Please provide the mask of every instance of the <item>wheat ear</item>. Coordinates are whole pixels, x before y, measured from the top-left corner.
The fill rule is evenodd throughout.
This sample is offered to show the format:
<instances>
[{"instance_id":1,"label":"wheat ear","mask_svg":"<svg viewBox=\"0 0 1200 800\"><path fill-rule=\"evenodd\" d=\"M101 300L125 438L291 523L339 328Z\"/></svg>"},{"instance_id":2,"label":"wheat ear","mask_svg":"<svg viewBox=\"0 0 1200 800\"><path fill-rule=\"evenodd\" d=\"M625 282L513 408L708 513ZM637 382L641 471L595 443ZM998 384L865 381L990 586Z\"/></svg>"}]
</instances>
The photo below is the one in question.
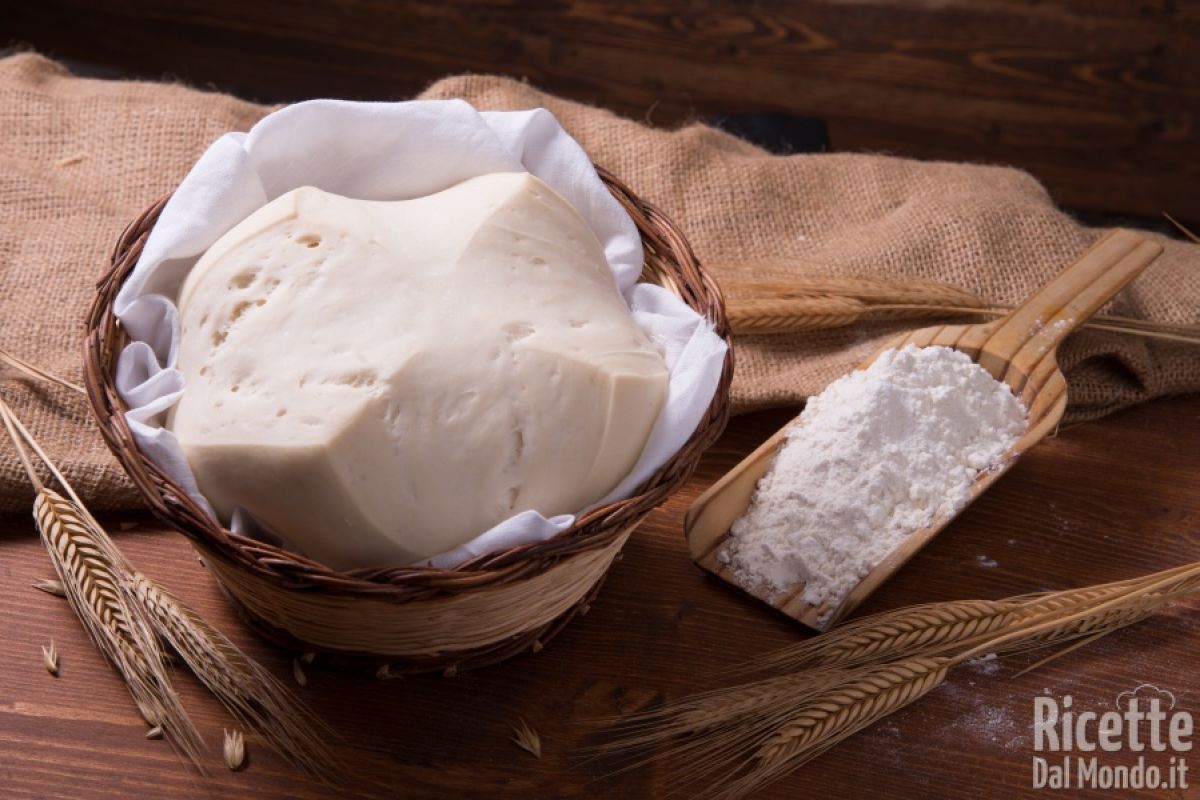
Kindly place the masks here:
<instances>
[{"instance_id":1,"label":"wheat ear","mask_svg":"<svg viewBox=\"0 0 1200 800\"><path fill-rule=\"evenodd\" d=\"M798 278L723 282L722 286L732 298L796 298L830 296L852 298L867 304L894 304L917 303L929 305L983 307L985 303L969 291L944 283L920 280L903 281L867 278L842 278L832 277L810 278Z\"/></svg>"},{"instance_id":2,"label":"wheat ear","mask_svg":"<svg viewBox=\"0 0 1200 800\"><path fill-rule=\"evenodd\" d=\"M34 487L58 497L83 529L93 532L93 543L102 553L108 572L130 614L139 618L141 631L148 634L159 665L166 663L158 642L161 635L182 656L196 675L234 715L272 744L281 755L325 782L332 783L343 773L330 748L325 745L320 735L334 736L333 732L273 677L177 597L134 569L86 508L65 477L0 396L0 414ZM43 488L24 445L28 445L68 494L69 501ZM134 698L152 728L163 728L170 734L175 725L157 722L166 715L151 703L147 707L135 692ZM28 375L68 386L72 384L10 355ZM166 701L187 719L164 673L162 680ZM196 764L201 739L189 721L196 748L181 747ZM150 650L131 641L129 657L145 659ZM86 628L91 620L76 609Z\"/></svg>"},{"instance_id":3,"label":"wheat ear","mask_svg":"<svg viewBox=\"0 0 1200 800\"><path fill-rule=\"evenodd\" d=\"M73 503L50 489L43 487L35 500L34 515L45 546L66 593L67 600L93 641L123 677L147 725L161 727L173 743L199 767L203 743L198 732L183 708L166 672L164 656L152 627L137 604L131 603L103 543L104 535L88 523L78 512Z\"/></svg>"},{"instance_id":4,"label":"wheat ear","mask_svg":"<svg viewBox=\"0 0 1200 800\"><path fill-rule=\"evenodd\" d=\"M806 669L831 666L849 667L882 660L894 660L941 644L957 642L987 634L1004 626L1023 611L1025 605L1018 599L996 601L980 600L924 604L878 614L845 623L824 634L810 638L726 672L743 674L785 669Z\"/></svg>"},{"instance_id":5,"label":"wheat ear","mask_svg":"<svg viewBox=\"0 0 1200 800\"><path fill-rule=\"evenodd\" d=\"M244 653L231 641L170 592L135 570L127 579L133 593L148 611L157 628L196 676L240 722L263 737L279 754L297 766L329 783L334 783L343 772L333 753L322 737L334 738L332 730L301 702L277 679Z\"/></svg>"},{"instance_id":6,"label":"wheat ear","mask_svg":"<svg viewBox=\"0 0 1200 800\"><path fill-rule=\"evenodd\" d=\"M743 797L838 744L843 739L925 695L944 680L948 669L987 653L1005 654L1092 640L1145 618L1172 600L1200 590L1200 561L1140 578L1071 590L1020 596L1000 601L969 601L919 606L869 617L818 636L766 659L768 669L797 669L791 673L678 701L634 716L619 726L623 737L597 751L629 756L649 752L640 763L666 759L670 763L697 763L696 775L720 775L705 787L704 795L728 798Z\"/></svg>"},{"instance_id":7,"label":"wheat ear","mask_svg":"<svg viewBox=\"0 0 1200 800\"><path fill-rule=\"evenodd\" d=\"M33 468L27 449L27 432L12 413L6 402L0 397L0 418L36 491L33 514L42 541L65 592L66 599L92 641L122 677L144 720L152 727L161 727L175 746L203 771L199 756L204 748L200 735L183 708L166 672L165 658L152 624L122 585L112 540L74 500L66 498L44 485Z\"/></svg>"},{"instance_id":8,"label":"wheat ear","mask_svg":"<svg viewBox=\"0 0 1200 800\"><path fill-rule=\"evenodd\" d=\"M701 693L669 705L638 712L618 720L608 720L614 733L621 733L619 741L597 745L594 749L597 753L621 751L662 741L664 734L691 735L735 724L745 719L771 711L785 711L828 683L830 670L809 670L765 678L735 687Z\"/></svg>"},{"instance_id":9,"label":"wheat ear","mask_svg":"<svg viewBox=\"0 0 1200 800\"><path fill-rule=\"evenodd\" d=\"M1032 594L994 601L975 600L924 604L881 613L848 622L822 635L813 637L726 672L730 674L760 673L773 670L837 666L847 667L898 659L918 653L954 652L1019 621L1033 621L1063 616L1069 610L1082 608L1124 592L1138 581L1125 580L1086 588Z\"/></svg>"},{"instance_id":10,"label":"wheat ear","mask_svg":"<svg viewBox=\"0 0 1200 800\"><path fill-rule=\"evenodd\" d=\"M735 280L722 284L728 295L727 316L734 332L742 335L779 334L838 328L869 321L919 319L971 316L998 317L1010 312L1013 307L1000 304L988 304L968 291L949 285L925 281L903 281L857 278L797 278L744 282ZM1193 344L1200 343L1200 326L1137 319L1116 315L1100 314L1085 322L1083 327L1149 338Z\"/></svg>"},{"instance_id":11,"label":"wheat ear","mask_svg":"<svg viewBox=\"0 0 1200 800\"><path fill-rule=\"evenodd\" d=\"M779 297L747 299L729 302L730 321L735 332L742 334L758 334L785 333L806 330L830 329L848 326L860 321L867 312L867 305L854 298L830 296L811 297Z\"/></svg>"},{"instance_id":12,"label":"wheat ear","mask_svg":"<svg viewBox=\"0 0 1200 800\"><path fill-rule=\"evenodd\" d=\"M760 747L757 756L762 773L759 779L769 780L780 766L790 770L806 762L818 751L822 751L878 720L911 703L942 683L953 661L946 657L916 658L904 662L870 667L830 687L800 713L783 726Z\"/></svg>"}]
</instances>

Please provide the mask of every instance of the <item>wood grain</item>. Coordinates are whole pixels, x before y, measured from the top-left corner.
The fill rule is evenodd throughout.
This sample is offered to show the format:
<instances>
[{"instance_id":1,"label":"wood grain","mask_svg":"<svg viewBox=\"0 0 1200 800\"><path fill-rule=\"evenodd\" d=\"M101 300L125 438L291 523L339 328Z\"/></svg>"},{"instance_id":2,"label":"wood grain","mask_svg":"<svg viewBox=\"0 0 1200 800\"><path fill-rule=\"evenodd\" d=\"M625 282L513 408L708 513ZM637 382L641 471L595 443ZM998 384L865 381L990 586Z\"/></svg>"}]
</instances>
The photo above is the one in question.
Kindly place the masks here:
<instances>
[{"instance_id":1,"label":"wood grain","mask_svg":"<svg viewBox=\"0 0 1200 800\"><path fill-rule=\"evenodd\" d=\"M944 1L752 0L745 2L654 0L595 2L588 0L472 0L465 2L342 0L300 4L279 0L178 0L106 3L102 13L88 0L40 0L7 9L4 36L60 57L76 58L153 77L169 76L263 100L299 100L321 95L369 99L403 99L450 72L497 72L528 79L549 90L665 125L712 112L779 111L824 117L838 151L882 151L917 157L1012 164L1032 171L1060 202L1072 207L1155 216L1165 210L1193 223L1200 221L1200 158L1200 8L1175 0L948 0Z\"/></svg>"},{"instance_id":2,"label":"wood grain","mask_svg":"<svg viewBox=\"0 0 1200 800\"><path fill-rule=\"evenodd\" d=\"M181 690L212 750L210 778L195 775L163 742L143 740L143 726L119 681L91 648L63 602L28 586L52 571L25 517L0 521L0 793L6 798L254 798L655 797L674 786L672 775L656 767L607 778L605 764L581 762L575 749L593 736L590 721L722 684L711 672L795 640L801 633L780 616L701 573L691 564L681 530L683 514L697 494L794 414L794 410L736 418L727 434L707 455L694 479L635 534L592 610L539 653L452 679L430 677L384 682L307 667L308 686L299 690L344 737L341 749L354 769L350 787L335 793L299 776L252 739L247 770L231 774L220 763L220 733L231 722L192 680L180 678ZM927 600L997 597L1128 577L1200 558L1200 397L1161 401L1097 422L1073 427L1042 443L859 609L861 614ZM1025 661L1006 663L994 677L966 666L929 697L849 741L761 795L766 798L835 797L912 798L1044 797L1030 787L1032 700L1044 692L1074 695L1076 707L1108 705L1119 692L1146 681L1176 691L1184 708L1200 714L1200 599L1193 599L1017 679L1013 675ZM108 521L137 523L117 540L137 565L183 597L287 681L292 659L252 637L236 620L185 542L141 515ZM541 735L544 757L537 761L509 741L520 717ZM42 666L40 647L54 637L60 652L60 678L51 678ZM1196 797L1190 793L1120 792L1119 797Z\"/></svg>"}]
</instances>

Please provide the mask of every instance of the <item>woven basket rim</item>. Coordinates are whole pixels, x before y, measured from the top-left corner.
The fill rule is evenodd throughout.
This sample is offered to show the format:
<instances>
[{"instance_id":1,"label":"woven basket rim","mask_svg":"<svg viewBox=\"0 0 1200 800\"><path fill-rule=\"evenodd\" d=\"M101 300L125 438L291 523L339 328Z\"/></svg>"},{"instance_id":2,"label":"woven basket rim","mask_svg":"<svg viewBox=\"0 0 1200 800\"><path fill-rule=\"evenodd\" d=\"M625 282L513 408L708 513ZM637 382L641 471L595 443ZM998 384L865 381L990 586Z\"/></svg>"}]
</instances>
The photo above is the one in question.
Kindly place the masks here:
<instances>
[{"instance_id":1,"label":"woven basket rim","mask_svg":"<svg viewBox=\"0 0 1200 800\"><path fill-rule=\"evenodd\" d=\"M127 409L114 384L116 359L125 341L113 311L114 298L138 259L151 229L171 195L165 195L130 222L115 244L107 271L97 284L97 291L87 319L84 352L84 377L91 408L106 442L155 514L198 544L209 558L218 557L288 588L313 589L347 595L370 596L404 602L464 592L535 575L575 553L606 546L626 526L639 520L687 480L702 454L721 434L729 417L729 391L733 370L733 352L720 288L701 267L680 229L654 205L641 199L607 170L596 166L599 176L636 223L646 252L642 277L665 287L706 318L729 346L715 394L698 427L683 447L629 497L579 515L572 527L543 542L519 545L472 559L454 568L411 566L343 572L274 545L232 532L212 520L186 492L136 447L125 416Z\"/></svg>"}]
</instances>

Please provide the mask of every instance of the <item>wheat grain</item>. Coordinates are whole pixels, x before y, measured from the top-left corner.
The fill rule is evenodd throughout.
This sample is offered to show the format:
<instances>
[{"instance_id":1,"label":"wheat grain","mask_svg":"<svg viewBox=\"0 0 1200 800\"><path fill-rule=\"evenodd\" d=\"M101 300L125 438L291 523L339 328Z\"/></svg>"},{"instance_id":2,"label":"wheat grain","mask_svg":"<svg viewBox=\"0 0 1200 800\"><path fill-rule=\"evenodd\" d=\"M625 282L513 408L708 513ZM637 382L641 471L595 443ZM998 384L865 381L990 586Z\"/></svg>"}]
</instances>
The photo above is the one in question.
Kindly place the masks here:
<instances>
[{"instance_id":1,"label":"wheat grain","mask_svg":"<svg viewBox=\"0 0 1200 800\"><path fill-rule=\"evenodd\" d=\"M520 719L518 724L512 728L515 735L512 741L519 747L532 755L536 758L540 759L542 755L540 736L526 723L524 719Z\"/></svg>"},{"instance_id":2,"label":"wheat grain","mask_svg":"<svg viewBox=\"0 0 1200 800\"><path fill-rule=\"evenodd\" d=\"M63 168L76 165L82 162L86 159L87 155L86 153L80 153L63 158L53 163L56 168Z\"/></svg>"},{"instance_id":3,"label":"wheat grain","mask_svg":"<svg viewBox=\"0 0 1200 800\"><path fill-rule=\"evenodd\" d=\"M31 584L32 587L51 595L62 598L66 597L65 589L61 581L49 579L39 579Z\"/></svg>"},{"instance_id":4,"label":"wheat grain","mask_svg":"<svg viewBox=\"0 0 1200 800\"><path fill-rule=\"evenodd\" d=\"M294 679L299 686L304 687L307 685L307 678L301 666L301 661L296 657L292 662L292 669Z\"/></svg>"},{"instance_id":5,"label":"wheat grain","mask_svg":"<svg viewBox=\"0 0 1200 800\"><path fill-rule=\"evenodd\" d=\"M223 754L225 762L230 770L237 771L244 765L245 753L245 746L243 734L238 730L232 730L224 729L223 744Z\"/></svg>"},{"instance_id":6,"label":"wheat grain","mask_svg":"<svg viewBox=\"0 0 1200 800\"><path fill-rule=\"evenodd\" d=\"M58 676L58 656L55 643L52 638L48 647L43 644L42 648L43 662L47 672L53 676Z\"/></svg>"}]
</instances>

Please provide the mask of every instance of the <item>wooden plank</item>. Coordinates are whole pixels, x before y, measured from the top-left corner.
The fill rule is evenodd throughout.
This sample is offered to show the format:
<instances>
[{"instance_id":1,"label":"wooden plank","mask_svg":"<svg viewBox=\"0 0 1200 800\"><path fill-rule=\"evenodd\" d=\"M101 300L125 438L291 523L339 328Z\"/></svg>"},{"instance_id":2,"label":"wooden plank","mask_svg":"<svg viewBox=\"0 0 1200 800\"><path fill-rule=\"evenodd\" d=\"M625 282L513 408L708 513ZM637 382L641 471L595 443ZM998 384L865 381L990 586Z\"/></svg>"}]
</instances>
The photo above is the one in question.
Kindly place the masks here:
<instances>
[{"instance_id":1,"label":"wooden plank","mask_svg":"<svg viewBox=\"0 0 1200 800\"><path fill-rule=\"evenodd\" d=\"M647 0L598 3L577 0L525 3L509 0L385 3L351 0L322 4L193 0L108 5L101 14L86 0L40 0L7 11L6 35L55 55L89 61L157 77L163 74L265 100L294 100L323 95L371 99L403 99L446 73L497 72L525 78L549 90L665 124L713 112L777 110L826 118L834 144L841 151L883 151L915 157L1007 163L1029 169L1068 207L1157 216L1163 209L1191 222L1200 221L1200 158L1200 14L1192 4L1170 2L1055 0L1033 4L1011 0L860 2L825 0L738 3Z\"/></svg>"},{"instance_id":2,"label":"wooden plank","mask_svg":"<svg viewBox=\"0 0 1200 800\"><path fill-rule=\"evenodd\" d=\"M424 677L385 682L310 668L303 694L340 734L353 777L346 791L330 791L296 774L252 739L248 769L230 774L219 762L220 732L230 721L191 679L179 680L185 701L213 748L209 779L197 777L162 743L142 739L144 727L119 682L86 642L63 601L27 587L52 572L25 516L0 520L0 654L0 792L7 798L123 799L131 796L237 798L448 797L660 797L674 785L670 774L656 767L605 778L612 765L579 760L577 748L591 740L590 720L629 712L658 700L722 685L712 672L795 640L802 633L779 617L693 567L681 532L685 510L701 492L795 413L787 410L736 419L685 489L652 515L631 541L592 610L539 653L456 678ZM1101 421L1072 427L1045 441L863 605L860 614L921 601L1000 596L1125 578L1193 560L1200 551L1200 397L1155 402ZM962 668L928 698L852 739L760 795L764 798L824 797L1039 798L1046 792L1030 788L1032 701L1045 692L1074 695L1076 708L1108 706L1119 692L1146 681L1178 692L1183 707L1200 714L1195 664L1200 656L1200 599L1190 599L1127 631L1110 636L1018 679L1019 658L990 676L988 666ZM140 527L117 535L120 545L142 569L177 592L287 681L291 659L252 636L238 623L185 542L144 516L130 516ZM545 757L537 761L511 745L509 727L521 717L540 733ZM52 679L42 667L40 649L53 636L60 652L61 676ZM1162 792L1121 791L1120 797L1163 797ZM1136 754L1123 752L1115 759L1131 764Z\"/></svg>"}]
</instances>

